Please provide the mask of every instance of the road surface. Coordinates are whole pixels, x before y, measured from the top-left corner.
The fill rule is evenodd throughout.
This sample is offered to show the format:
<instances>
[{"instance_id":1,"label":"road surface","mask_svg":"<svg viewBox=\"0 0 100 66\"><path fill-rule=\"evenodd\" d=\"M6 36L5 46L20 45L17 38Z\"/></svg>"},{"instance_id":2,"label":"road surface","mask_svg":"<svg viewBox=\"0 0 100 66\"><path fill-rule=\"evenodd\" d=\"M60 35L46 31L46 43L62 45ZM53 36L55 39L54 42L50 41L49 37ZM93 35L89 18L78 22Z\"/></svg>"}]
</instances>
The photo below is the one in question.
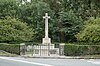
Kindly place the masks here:
<instances>
[{"instance_id":1,"label":"road surface","mask_svg":"<svg viewBox=\"0 0 100 66\"><path fill-rule=\"evenodd\" d=\"M34 58L27 58L13 57L0 57L0 66L100 66L100 59L48 59Z\"/></svg>"}]
</instances>

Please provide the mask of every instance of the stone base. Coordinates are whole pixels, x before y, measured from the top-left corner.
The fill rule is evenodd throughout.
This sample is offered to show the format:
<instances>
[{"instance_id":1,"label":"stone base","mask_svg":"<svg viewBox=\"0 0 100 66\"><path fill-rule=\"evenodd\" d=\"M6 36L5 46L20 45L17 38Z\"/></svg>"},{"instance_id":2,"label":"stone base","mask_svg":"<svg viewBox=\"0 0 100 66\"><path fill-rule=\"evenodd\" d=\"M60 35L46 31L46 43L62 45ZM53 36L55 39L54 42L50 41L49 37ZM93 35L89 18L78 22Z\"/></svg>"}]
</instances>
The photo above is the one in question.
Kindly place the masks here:
<instances>
[{"instance_id":1,"label":"stone base","mask_svg":"<svg viewBox=\"0 0 100 66\"><path fill-rule=\"evenodd\" d=\"M51 38L43 38L42 43L43 44L51 44Z\"/></svg>"},{"instance_id":2,"label":"stone base","mask_svg":"<svg viewBox=\"0 0 100 66\"><path fill-rule=\"evenodd\" d=\"M33 52L33 56L46 56L59 55L59 48L55 48L54 46L56 45L53 44L49 45L45 44L40 44L42 45L34 45L33 49L34 47Z\"/></svg>"}]
</instances>

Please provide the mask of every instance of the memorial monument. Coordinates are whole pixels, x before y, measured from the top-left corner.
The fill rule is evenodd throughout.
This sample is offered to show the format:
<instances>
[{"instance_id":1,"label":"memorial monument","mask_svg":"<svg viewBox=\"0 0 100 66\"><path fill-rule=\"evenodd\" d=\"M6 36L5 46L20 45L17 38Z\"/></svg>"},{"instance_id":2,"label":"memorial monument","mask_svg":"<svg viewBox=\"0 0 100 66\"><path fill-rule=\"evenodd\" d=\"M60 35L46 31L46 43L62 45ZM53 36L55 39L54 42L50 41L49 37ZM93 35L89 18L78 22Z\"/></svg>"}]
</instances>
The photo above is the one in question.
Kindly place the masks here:
<instances>
[{"instance_id":1,"label":"memorial monument","mask_svg":"<svg viewBox=\"0 0 100 66\"><path fill-rule=\"evenodd\" d=\"M43 15L43 19L45 19L45 38L43 38L42 44L51 44L51 38L48 37L48 19L50 19L50 15L49 17L47 12L44 17Z\"/></svg>"},{"instance_id":2,"label":"memorial monument","mask_svg":"<svg viewBox=\"0 0 100 66\"><path fill-rule=\"evenodd\" d=\"M46 56L57 55L59 51L59 49L57 48L55 48L54 44L51 44L51 38L48 37L48 19L50 19L50 15L49 17L47 12L46 14L45 12L45 16L43 16L43 19L45 19L45 36L42 40L42 44L36 45L34 45L33 49L34 47L33 55L36 56Z\"/></svg>"}]
</instances>

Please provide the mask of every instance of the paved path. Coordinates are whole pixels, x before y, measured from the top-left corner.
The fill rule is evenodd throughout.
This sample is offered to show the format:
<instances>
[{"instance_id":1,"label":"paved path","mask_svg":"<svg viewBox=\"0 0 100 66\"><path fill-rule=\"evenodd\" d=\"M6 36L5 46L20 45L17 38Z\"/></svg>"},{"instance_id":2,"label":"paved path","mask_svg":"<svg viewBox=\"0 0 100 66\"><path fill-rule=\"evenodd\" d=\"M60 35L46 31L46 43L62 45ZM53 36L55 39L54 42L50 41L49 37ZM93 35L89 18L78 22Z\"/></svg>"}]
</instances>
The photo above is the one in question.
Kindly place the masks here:
<instances>
[{"instance_id":1,"label":"paved path","mask_svg":"<svg viewBox=\"0 0 100 66\"><path fill-rule=\"evenodd\" d=\"M39 59L35 58L27 58L13 57L0 57L0 66L100 66L100 59L94 59L96 60L92 59L85 59L87 60L83 59L45 59L37 58Z\"/></svg>"}]
</instances>

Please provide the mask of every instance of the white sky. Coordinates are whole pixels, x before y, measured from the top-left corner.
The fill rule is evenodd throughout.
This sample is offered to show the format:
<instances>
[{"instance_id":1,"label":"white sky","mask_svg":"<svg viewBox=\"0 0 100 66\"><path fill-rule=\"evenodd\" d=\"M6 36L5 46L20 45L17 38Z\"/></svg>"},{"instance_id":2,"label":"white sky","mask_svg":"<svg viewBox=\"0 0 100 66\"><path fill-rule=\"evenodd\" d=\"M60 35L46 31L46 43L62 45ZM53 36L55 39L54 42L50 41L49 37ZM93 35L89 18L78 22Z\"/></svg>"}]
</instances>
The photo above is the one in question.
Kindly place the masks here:
<instances>
[{"instance_id":1,"label":"white sky","mask_svg":"<svg viewBox=\"0 0 100 66\"><path fill-rule=\"evenodd\" d=\"M26 0L29 2L31 2L31 0Z\"/></svg>"}]
</instances>

